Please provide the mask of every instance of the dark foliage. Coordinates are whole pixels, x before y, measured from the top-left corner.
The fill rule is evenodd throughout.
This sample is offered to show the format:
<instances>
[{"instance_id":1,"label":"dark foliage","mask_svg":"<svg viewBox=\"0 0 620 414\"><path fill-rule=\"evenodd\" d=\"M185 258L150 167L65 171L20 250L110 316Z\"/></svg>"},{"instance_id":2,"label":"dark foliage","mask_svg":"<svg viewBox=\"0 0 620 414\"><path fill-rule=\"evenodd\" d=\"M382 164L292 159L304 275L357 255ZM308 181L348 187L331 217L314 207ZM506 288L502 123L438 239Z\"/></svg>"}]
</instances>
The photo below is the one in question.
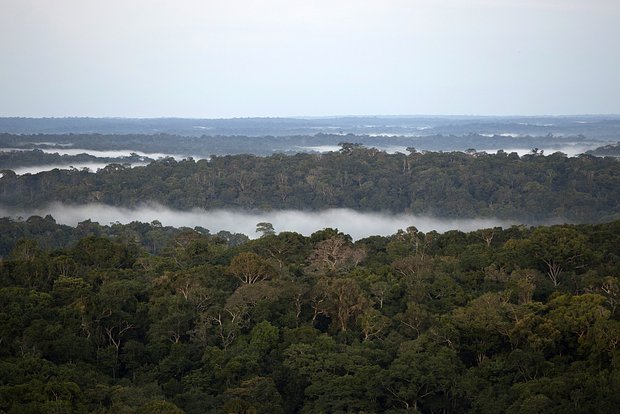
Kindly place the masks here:
<instances>
[{"instance_id":1,"label":"dark foliage","mask_svg":"<svg viewBox=\"0 0 620 414\"><path fill-rule=\"evenodd\" d=\"M422 233L411 227L389 237L371 237L354 243L335 230L325 230L308 237L293 233L270 234L235 246L202 231L163 229L157 223L103 226L85 222L78 230L57 225L50 216L18 222L3 221L2 242L12 250L0 262L0 412L274 413L295 412L379 412L592 413L615 412L620 404L620 320L620 221L594 225L494 228L472 232ZM166 234L154 254L144 236L159 229ZM49 241L63 237L62 249Z\"/></svg>"},{"instance_id":2,"label":"dark foliage","mask_svg":"<svg viewBox=\"0 0 620 414\"><path fill-rule=\"evenodd\" d=\"M34 175L16 176L6 171L0 181L0 197L4 206L42 206L51 202L85 203L96 202L112 205L133 207L153 201L177 209L203 208L294 209L312 210L334 207L346 207L368 211L407 212L445 217L496 217L534 222L551 219L558 219L573 222L602 222L617 219L620 200L620 164L616 159L585 156L569 158L559 153L548 156L507 154L424 153L394 154L353 146L349 150L324 154L275 155L268 157L245 155L214 157L210 160L195 161L190 159L178 162L170 158L155 162L145 167L129 168L113 164L95 174L79 171L50 171Z\"/></svg>"}]
</instances>

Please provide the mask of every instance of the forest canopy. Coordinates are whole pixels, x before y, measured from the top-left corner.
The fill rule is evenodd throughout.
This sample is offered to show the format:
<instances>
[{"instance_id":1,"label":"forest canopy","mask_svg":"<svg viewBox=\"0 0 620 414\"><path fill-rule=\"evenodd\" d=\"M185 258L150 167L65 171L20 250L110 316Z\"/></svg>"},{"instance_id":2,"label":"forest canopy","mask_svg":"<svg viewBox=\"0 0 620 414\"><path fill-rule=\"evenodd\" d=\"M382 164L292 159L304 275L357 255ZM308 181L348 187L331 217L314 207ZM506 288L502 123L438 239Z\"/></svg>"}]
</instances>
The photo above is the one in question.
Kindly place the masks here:
<instances>
[{"instance_id":1,"label":"forest canopy","mask_svg":"<svg viewBox=\"0 0 620 414\"><path fill-rule=\"evenodd\" d=\"M404 212L442 217L493 217L533 222L554 219L572 222L602 222L618 219L620 199L620 164L616 159L587 156L567 157L560 153L545 156L535 153L519 157L516 153L499 152L494 155L473 152L421 153L412 148L408 154L390 154L374 149L343 146L341 151L322 154L274 155L266 158L250 155L214 156L209 160L186 159L180 162L168 157L143 167L130 168L119 164L112 164L95 174L84 171L53 170L33 175L18 176L4 169L0 181L0 199L5 207L41 207L55 201L74 204L99 203L117 206L136 207L146 203L157 203L173 208L185 210L193 208L289 209L314 210L336 207L345 207L363 211Z\"/></svg>"},{"instance_id":2,"label":"forest canopy","mask_svg":"<svg viewBox=\"0 0 620 414\"><path fill-rule=\"evenodd\" d=\"M422 233L413 226L388 237L375 236L352 243L349 236L328 228L305 237L297 233L264 231L261 238L234 243L200 229L168 229L159 223L104 226L86 222L75 228L57 225L51 217L33 217L23 222L4 219L2 233L10 252L0 261L0 412L185 412L189 413L378 412L592 413L614 411L618 405L620 324L619 319L620 221L597 225L491 228L470 232ZM62 234L68 235L63 247L49 247L49 239Z\"/></svg>"},{"instance_id":3,"label":"forest canopy","mask_svg":"<svg viewBox=\"0 0 620 414\"><path fill-rule=\"evenodd\" d=\"M135 208L151 202L177 209L318 210L332 207L455 218L487 217L520 220L525 223L568 221L574 225L493 227L474 231L423 232L412 226L389 236L374 236L356 240L331 227L306 236L292 232L276 232L271 222L257 222L256 239L224 230L212 235L205 227L165 227L160 221L101 224L86 219L74 227L56 223L52 215L0 220L0 412L265 413L304 412L466 413L612 412L619 405L620 283L620 164L614 158L568 157L560 152L545 156L537 149L525 156L499 151L493 155L475 151L426 153L411 147L404 153L391 154L350 142L341 142L340 151L323 154L228 155L199 160L165 158L137 168L115 162L95 173L74 169L18 175L9 169L0 170L0 206L17 211L62 202L76 205L94 203ZM55 159L67 157L37 152L7 155L5 161ZM134 153L132 161L145 160Z\"/></svg>"}]
</instances>

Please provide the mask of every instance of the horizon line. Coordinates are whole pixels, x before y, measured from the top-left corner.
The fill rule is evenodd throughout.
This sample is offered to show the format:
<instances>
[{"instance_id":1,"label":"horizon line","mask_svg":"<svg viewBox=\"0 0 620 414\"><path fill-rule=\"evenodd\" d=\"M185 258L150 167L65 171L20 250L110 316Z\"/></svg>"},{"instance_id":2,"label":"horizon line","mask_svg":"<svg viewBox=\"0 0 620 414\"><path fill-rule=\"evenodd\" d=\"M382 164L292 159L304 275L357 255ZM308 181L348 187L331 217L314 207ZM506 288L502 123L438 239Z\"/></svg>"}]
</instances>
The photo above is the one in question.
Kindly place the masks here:
<instances>
[{"instance_id":1,"label":"horizon line","mask_svg":"<svg viewBox=\"0 0 620 414\"><path fill-rule=\"evenodd\" d=\"M107 120L270 120L285 119L308 120L356 118L562 118L585 117L620 117L620 113L583 113L581 114L523 114L501 115L469 114L397 114L345 115L305 115L283 116L245 116L223 117L196 117L174 116L149 116L145 117L129 116L0 116L0 120L13 119L53 120L60 119Z\"/></svg>"}]
</instances>

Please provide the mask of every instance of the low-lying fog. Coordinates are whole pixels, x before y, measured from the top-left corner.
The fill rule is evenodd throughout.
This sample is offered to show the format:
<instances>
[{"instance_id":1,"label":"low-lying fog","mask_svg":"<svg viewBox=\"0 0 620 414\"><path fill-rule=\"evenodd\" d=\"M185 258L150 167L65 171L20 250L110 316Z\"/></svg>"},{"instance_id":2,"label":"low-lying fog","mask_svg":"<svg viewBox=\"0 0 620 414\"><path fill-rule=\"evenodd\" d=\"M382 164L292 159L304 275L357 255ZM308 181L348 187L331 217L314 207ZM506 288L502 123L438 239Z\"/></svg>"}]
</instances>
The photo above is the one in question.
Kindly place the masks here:
<instances>
[{"instance_id":1,"label":"low-lying fog","mask_svg":"<svg viewBox=\"0 0 620 414\"><path fill-rule=\"evenodd\" d=\"M162 152L148 152L129 150L96 150L85 148L56 148L0 148L0 151L31 151L36 149L47 154L70 155L77 155L86 154L101 158L116 158L129 157L134 154L135 154L141 157L146 157L154 159L171 157L177 160L181 160L188 157L175 154L166 154ZM48 144L60 145L51 142Z\"/></svg>"},{"instance_id":2,"label":"low-lying fog","mask_svg":"<svg viewBox=\"0 0 620 414\"><path fill-rule=\"evenodd\" d=\"M127 157L131 156L133 154L154 159L170 157L180 160L187 157L176 154L158 153L146 152L131 150L98 150L74 148L42 148L41 151L52 154L57 153L60 155L68 155L73 156L82 154L86 154L98 157L114 158Z\"/></svg>"},{"instance_id":3,"label":"low-lying fog","mask_svg":"<svg viewBox=\"0 0 620 414\"><path fill-rule=\"evenodd\" d=\"M538 149L543 151L543 155L550 155L556 152L561 152L565 154L569 157L574 157L584 153L589 150L595 149L605 144L600 142L595 142L586 144L582 143L572 143L560 146L539 147ZM342 146L334 145L320 145L318 146L300 146L295 149L307 152L318 152L322 153L329 152L338 152ZM408 154L407 146L375 146L379 150L384 151L389 154L399 153ZM502 150L508 154L515 152L520 156L526 155L532 153L532 148L503 148ZM478 148L477 150L481 152L485 152L489 154L495 154L500 148Z\"/></svg>"},{"instance_id":4,"label":"low-lying fog","mask_svg":"<svg viewBox=\"0 0 620 414\"><path fill-rule=\"evenodd\" d=\"M61 148L56 147L52 148L0 148L0 151L31 151L34 149L38 149L44 153L53 154L73 156L84 154L102 158L114 158L129 157L135 154L139 156L155 159L171 157L177 160L181 160L188 157L177 154L173 154L152 152L146 152L135 150L98 150L82 148ZM59 145L61 144L50 143L49 144Z\"/></svg>"},{"instance_id":5,"label":"low-lying fog","mask_svg":"<svg viewBox=\"0 0 620 414\"><path fill-rule=\"evenodd\" d=\"M148 162L131 162L129 158L134 154L143 157L147 157L153 159L158 159L171 157L178 161L188 157L175 154L157 153L149 153L140 151L126 150L105 150L107 151L75 148L39 148L39 150L45 153L63 155L73 156L85 154L100 158L120 158L116 162L130 165L132 167L148 165ZM89 162L72 162L68 159L65 163L29 165L17 167L8 167L18 175L29 174L36 174L40 172L49 171L56 169L66 170L75 168L80 170L85 168L90 172L96 172L101 169L112 163L95 161ZM0 148L0 151L4 151L8 152L15 151L22 151L20 152L32 151L32 149L14 148ZM49 142L50 143L35 143L38 144L46 144L63 145ZM205 157L193 157L197 160ZM1 164L0 169L5 168Z\"/></svg>"},{"instance_id":6,"label":"low-lying fog","mask_svg":"<svg viewBox=\"0 0 620 414\"><path fill-rule=\"evenodd\" d=\"M4 216L28 218L33 215L45 216L50 213L58 223L75 226L79 222L89 219L104 224L119 222L125 224L133 221L150 222L158 219L164 226L189 227L201 226L208 229L214 234L222 230L245 234L252 238L259 236L256 232L256 224L260 222L271 222L277 232L292 231L307 235L327 227L335 228L358 239L373 235L391 235L412 225L425 232L433 230L440 232L451 230L469 231L497 226L506 227L516 223L494 219L446 219L404 214L388 214L360 212L348 209L332 209L314 212L287 210L264 212L255 212L224 210L212 210L194 209L190 211L173 210L160 206L145 206L138 209L131 209L95 204L75 206L56 203L40 209L14 210L0 207L0 216Z\"/></svg>"},{"instance_id":7,"label":"low-lying fog","mask_svg":"<svg viewBox=\"0 0 620 414\"><path fill-rule=\"evenodd\" d=\"M56 169L62 169L66 170L74 168L80 170L84 168L88 169L89 172L97 172L97 170L104 168L111 163L98 163L75 163L70 165L62 164L43 165L27 166L21 167L11 168L17 175L30 174L36 174L40 172L49 171ZM143 162L138 163L133 163L129 166L133 167L140 166L144 166L149 163Z\"/></svg>"}]
</instances>

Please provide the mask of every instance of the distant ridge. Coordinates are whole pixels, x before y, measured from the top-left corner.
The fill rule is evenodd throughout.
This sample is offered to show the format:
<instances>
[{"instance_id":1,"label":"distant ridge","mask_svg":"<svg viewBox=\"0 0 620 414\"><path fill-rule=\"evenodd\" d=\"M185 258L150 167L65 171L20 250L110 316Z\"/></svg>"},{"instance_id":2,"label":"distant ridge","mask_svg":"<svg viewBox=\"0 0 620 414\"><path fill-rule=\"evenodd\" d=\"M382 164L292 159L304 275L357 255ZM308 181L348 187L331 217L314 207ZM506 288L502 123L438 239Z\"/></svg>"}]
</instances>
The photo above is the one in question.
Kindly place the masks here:
<instances>
[{"instance_id":1,"label":"distant ridge","mask_svg":"<svg viewBox=\"0 0 620 414\"><path fill-rule=\"evenodd\" d=\"M0 133L25 134L86 134L90 133L111 134L171 134L184 136L221 135L272 136L313 135L320 132L327 133L339 132L358 135L373 134L406 135L456 135L505 133L509 127L510 132L531 136L560 135L582 135L592 138L604 138L617 137L620 130L620 115L540 116L493 116L461 115L449 116L421 115L407 116L403 115L357 116L349 116L248 118L216 119L172 118L124 118L120 117L100 118L82 117L48 118L8 117L0 118Z\"/></svg>"}]
</instances>

